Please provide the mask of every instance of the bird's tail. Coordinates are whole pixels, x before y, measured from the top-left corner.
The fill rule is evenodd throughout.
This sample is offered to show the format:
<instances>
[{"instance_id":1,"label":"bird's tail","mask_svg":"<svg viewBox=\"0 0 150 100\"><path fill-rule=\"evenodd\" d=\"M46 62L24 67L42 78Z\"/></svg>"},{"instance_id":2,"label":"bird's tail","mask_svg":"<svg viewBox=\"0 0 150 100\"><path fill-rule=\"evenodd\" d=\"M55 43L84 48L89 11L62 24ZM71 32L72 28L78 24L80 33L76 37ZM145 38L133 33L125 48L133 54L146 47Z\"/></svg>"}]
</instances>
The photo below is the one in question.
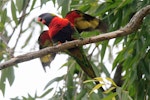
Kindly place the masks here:
<instances>
[{"instance_id":1,"label":"bird's tail","mask_svg":"<svg viewBox=\"0 0 150 100\"><path fill-rule=\"evenodd\" d=\"M108 25L103 21L99 20L99 25L97 26L97 30L98 28L101 32L106 33L108 30Z\"/></svg>"},{"instance_id":2,"label":"bird's tail","mask_svg":"<svg viewBox=\"0 0 150 100\"><path fill-rule=\"evenodd\" d=\"M68 52L69 55L74 58L79 65L86 74L91 78L95 78L96 76L94 71L90 62L87 58L82 48L83 47L77 47L75 48L69 49Z\"/></svg>"}]
</instances>

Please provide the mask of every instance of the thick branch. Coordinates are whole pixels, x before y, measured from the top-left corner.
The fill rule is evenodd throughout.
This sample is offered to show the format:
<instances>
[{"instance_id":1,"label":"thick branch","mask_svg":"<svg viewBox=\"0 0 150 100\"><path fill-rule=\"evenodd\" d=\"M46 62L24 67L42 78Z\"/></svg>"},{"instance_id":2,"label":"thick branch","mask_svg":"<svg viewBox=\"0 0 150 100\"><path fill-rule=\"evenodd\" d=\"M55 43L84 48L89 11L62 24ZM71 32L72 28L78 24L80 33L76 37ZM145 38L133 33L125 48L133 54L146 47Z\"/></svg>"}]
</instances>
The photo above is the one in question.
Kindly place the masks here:
<instances>
[{"instance_id":1,"label":"thick branch","mask_svg":"<svg viewBox=\"0 0 150 100\"><path fill-rule=\"evenodd\" d=\"M121 37L121 36L125 36L132 33L132 32L137 30L140 26L142 23L143 18L150 13L150 5L147 6L143 8L135 14L128 24L123 28L116 31L111 32L88 38L81 40L76 40L65 43L64 43L61 45L59 45L51 47L46 48L38 51L32 52L22 55L15 57L1 64L0 65L0 69L3 69L13 65L19 63L33 59L43 56L50 53L62 51L66 49L72 48L74 47L81 46L87 44L94 43L102 41L107 40L114 38Z\"/></svg>"}]
</instances>

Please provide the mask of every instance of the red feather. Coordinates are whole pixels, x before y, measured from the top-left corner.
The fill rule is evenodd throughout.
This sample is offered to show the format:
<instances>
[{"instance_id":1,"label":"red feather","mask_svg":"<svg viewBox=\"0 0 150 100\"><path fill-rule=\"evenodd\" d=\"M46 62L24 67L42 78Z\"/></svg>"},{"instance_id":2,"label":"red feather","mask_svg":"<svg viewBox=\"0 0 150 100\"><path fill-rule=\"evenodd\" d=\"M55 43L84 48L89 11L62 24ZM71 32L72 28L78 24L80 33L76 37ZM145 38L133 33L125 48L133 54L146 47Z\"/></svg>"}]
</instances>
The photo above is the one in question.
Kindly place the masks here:
<instances>
[{"instance_id":1,"label":"red feather","mask_svg":"<svg viewBox=\"0 0 150 100\"><path fill-rule=\"evenodd\" d=\"M51 40L47 31L43 31L41 34L43 35L40 35L39 39L39 43L40 45L44 45L44 44L48 39L50 41Z\"/></svg>"},{"instance_id":2,"label":"red feather","mask_svg":"<svg viewBox=\"0 0 150 100\"><path fill-rule=\"evenodd\" d=\"M50 38L52 38L54 36L61 30L70 23L68 20L69 19L58 18L60 17L54 17L49 26L49 30L50 28L49 33ZM72 23L71 25L73 26Z\"/></svg>"},{"instance_id":3,"label":"red feather","mask_svg":"<svg viewBox=\"0 0 150 100\"><path fill-rule=\"evenodd\" d=\"M82 16L75 11L77 10L73 11L72 11L68 13L65 17L67 19L74 25L75 23L75 19L80 17Z\"/></svg>"}]
</instances>

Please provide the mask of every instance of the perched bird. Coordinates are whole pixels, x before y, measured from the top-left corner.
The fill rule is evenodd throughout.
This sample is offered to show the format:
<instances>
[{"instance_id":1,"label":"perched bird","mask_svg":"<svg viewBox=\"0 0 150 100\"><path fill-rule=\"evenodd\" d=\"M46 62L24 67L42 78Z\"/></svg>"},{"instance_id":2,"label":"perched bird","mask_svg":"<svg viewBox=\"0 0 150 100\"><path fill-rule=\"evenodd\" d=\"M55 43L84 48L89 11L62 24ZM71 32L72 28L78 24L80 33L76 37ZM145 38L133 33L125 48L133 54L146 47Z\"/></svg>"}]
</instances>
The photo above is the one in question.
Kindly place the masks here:
<instances>
[{"instance_id":1,"label":"perched bird","mask_svg":"<svg viewBox=\"0 0 150 100\"><path fill-rule=\"evenodd\" d=\"M50 39L54 44L63 43L67 41L71 41L75 39L73 36L74 35L79 33L77 32L76 31L74 26L68 19L64 18L61 18L50 13L43 13L45 14L41 14L38 19L40 22L48 26L49 30L48 29L48 34ZM83 52L83 48L80 46L81 47L77 47L69 49L67 51L68 54L73 57L80 66L85 73L91 78L95 78L96 76L94 71L90 62L87 58L84 51Z\"/></svg>"},{"instance_id":2,"label":"perched bird","mask_svg":"<svg viewBox=\"0 0 150 100\"><path fill-rule=\"evenodd\" d=\"M48 30L44 31L40 34L40 35L38 39L39 47L39 49L41 49L51 46L53 46L53 44L48 34ZM56 55L56 53L50 53L50 54L40 57L40 61L41 60L44 71L46 71L46 68L45 70L46 66L49 66L51 62L52 62Z\"/></svg>"},{"instance_id":3,"label":"perched bird","mask_svg":"<svg viewBox=\"0 0 150 100\"><path fill-rule=\"evenodd\" d=\"M107 32L107 30L108 28L106 23L99 19L90 15L84 13L78 10L75 10L68 12L65 17L67 19L75 26L78 31L79 32L86 31L90 31L98 29L99 30L102 32Z\"/></svg>"},{"instance_id":4,"label":"perched bird","mask_svg":"<svg viewBox=\"0 0 150 100\"><path fill-rule=\"evenodd\" d=\"M77 30L80 33L84 31L90 31L97 30L97 29L103 32L106 32L107 30L107 26L105 22L101 21L101 20L94 17L90 15L84 13L78 10L74 10L69 12L68 12L65 17L65 19L68 19L74 26ZM42 32L42 33L39 37L39 44L42 44L42 45L40 45L40 49L42 49L46 47L53 46L53 44L50 38L43 38L47 36L48 36L48 32L44 31L46 32ZM51 54L44 56L40 58L44 69L45 71L45 67L50 65L50 64L53 60L55 57L56 53L51 53ZM45 18L47 17L43 14L44 15L39 16L45 20L41 20L39 17L39 21L43 23L43 24L51 23L48 21L52 20L49 18ZM43 44L44 44L45 44L44 47ZM53 16L55 16L54 14ZM46 22L47 20L47 23ZM41 42L43 43L40 43ZM47 43L44 43L45 42Z\"/></svg>"}]
</instances>

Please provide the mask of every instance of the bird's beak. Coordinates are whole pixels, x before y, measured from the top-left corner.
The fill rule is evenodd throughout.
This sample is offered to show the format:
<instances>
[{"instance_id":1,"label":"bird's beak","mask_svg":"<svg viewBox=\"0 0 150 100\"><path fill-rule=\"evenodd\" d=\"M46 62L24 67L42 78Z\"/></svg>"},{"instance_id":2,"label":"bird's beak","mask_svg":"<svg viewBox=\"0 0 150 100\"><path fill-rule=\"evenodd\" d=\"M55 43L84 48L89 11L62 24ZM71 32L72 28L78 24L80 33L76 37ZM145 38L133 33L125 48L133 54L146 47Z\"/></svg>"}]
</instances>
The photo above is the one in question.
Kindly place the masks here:
<instances>
[{"instance_id":1,"label":"bird's beak","mask_svg":"<svg viewBox=\"0 0 150 100\"><path fill-rule=\"evenodd\" d=\"M40 22L42 21L42 20L39 16L37 20Z\"/></svg>"}]
</instances>

